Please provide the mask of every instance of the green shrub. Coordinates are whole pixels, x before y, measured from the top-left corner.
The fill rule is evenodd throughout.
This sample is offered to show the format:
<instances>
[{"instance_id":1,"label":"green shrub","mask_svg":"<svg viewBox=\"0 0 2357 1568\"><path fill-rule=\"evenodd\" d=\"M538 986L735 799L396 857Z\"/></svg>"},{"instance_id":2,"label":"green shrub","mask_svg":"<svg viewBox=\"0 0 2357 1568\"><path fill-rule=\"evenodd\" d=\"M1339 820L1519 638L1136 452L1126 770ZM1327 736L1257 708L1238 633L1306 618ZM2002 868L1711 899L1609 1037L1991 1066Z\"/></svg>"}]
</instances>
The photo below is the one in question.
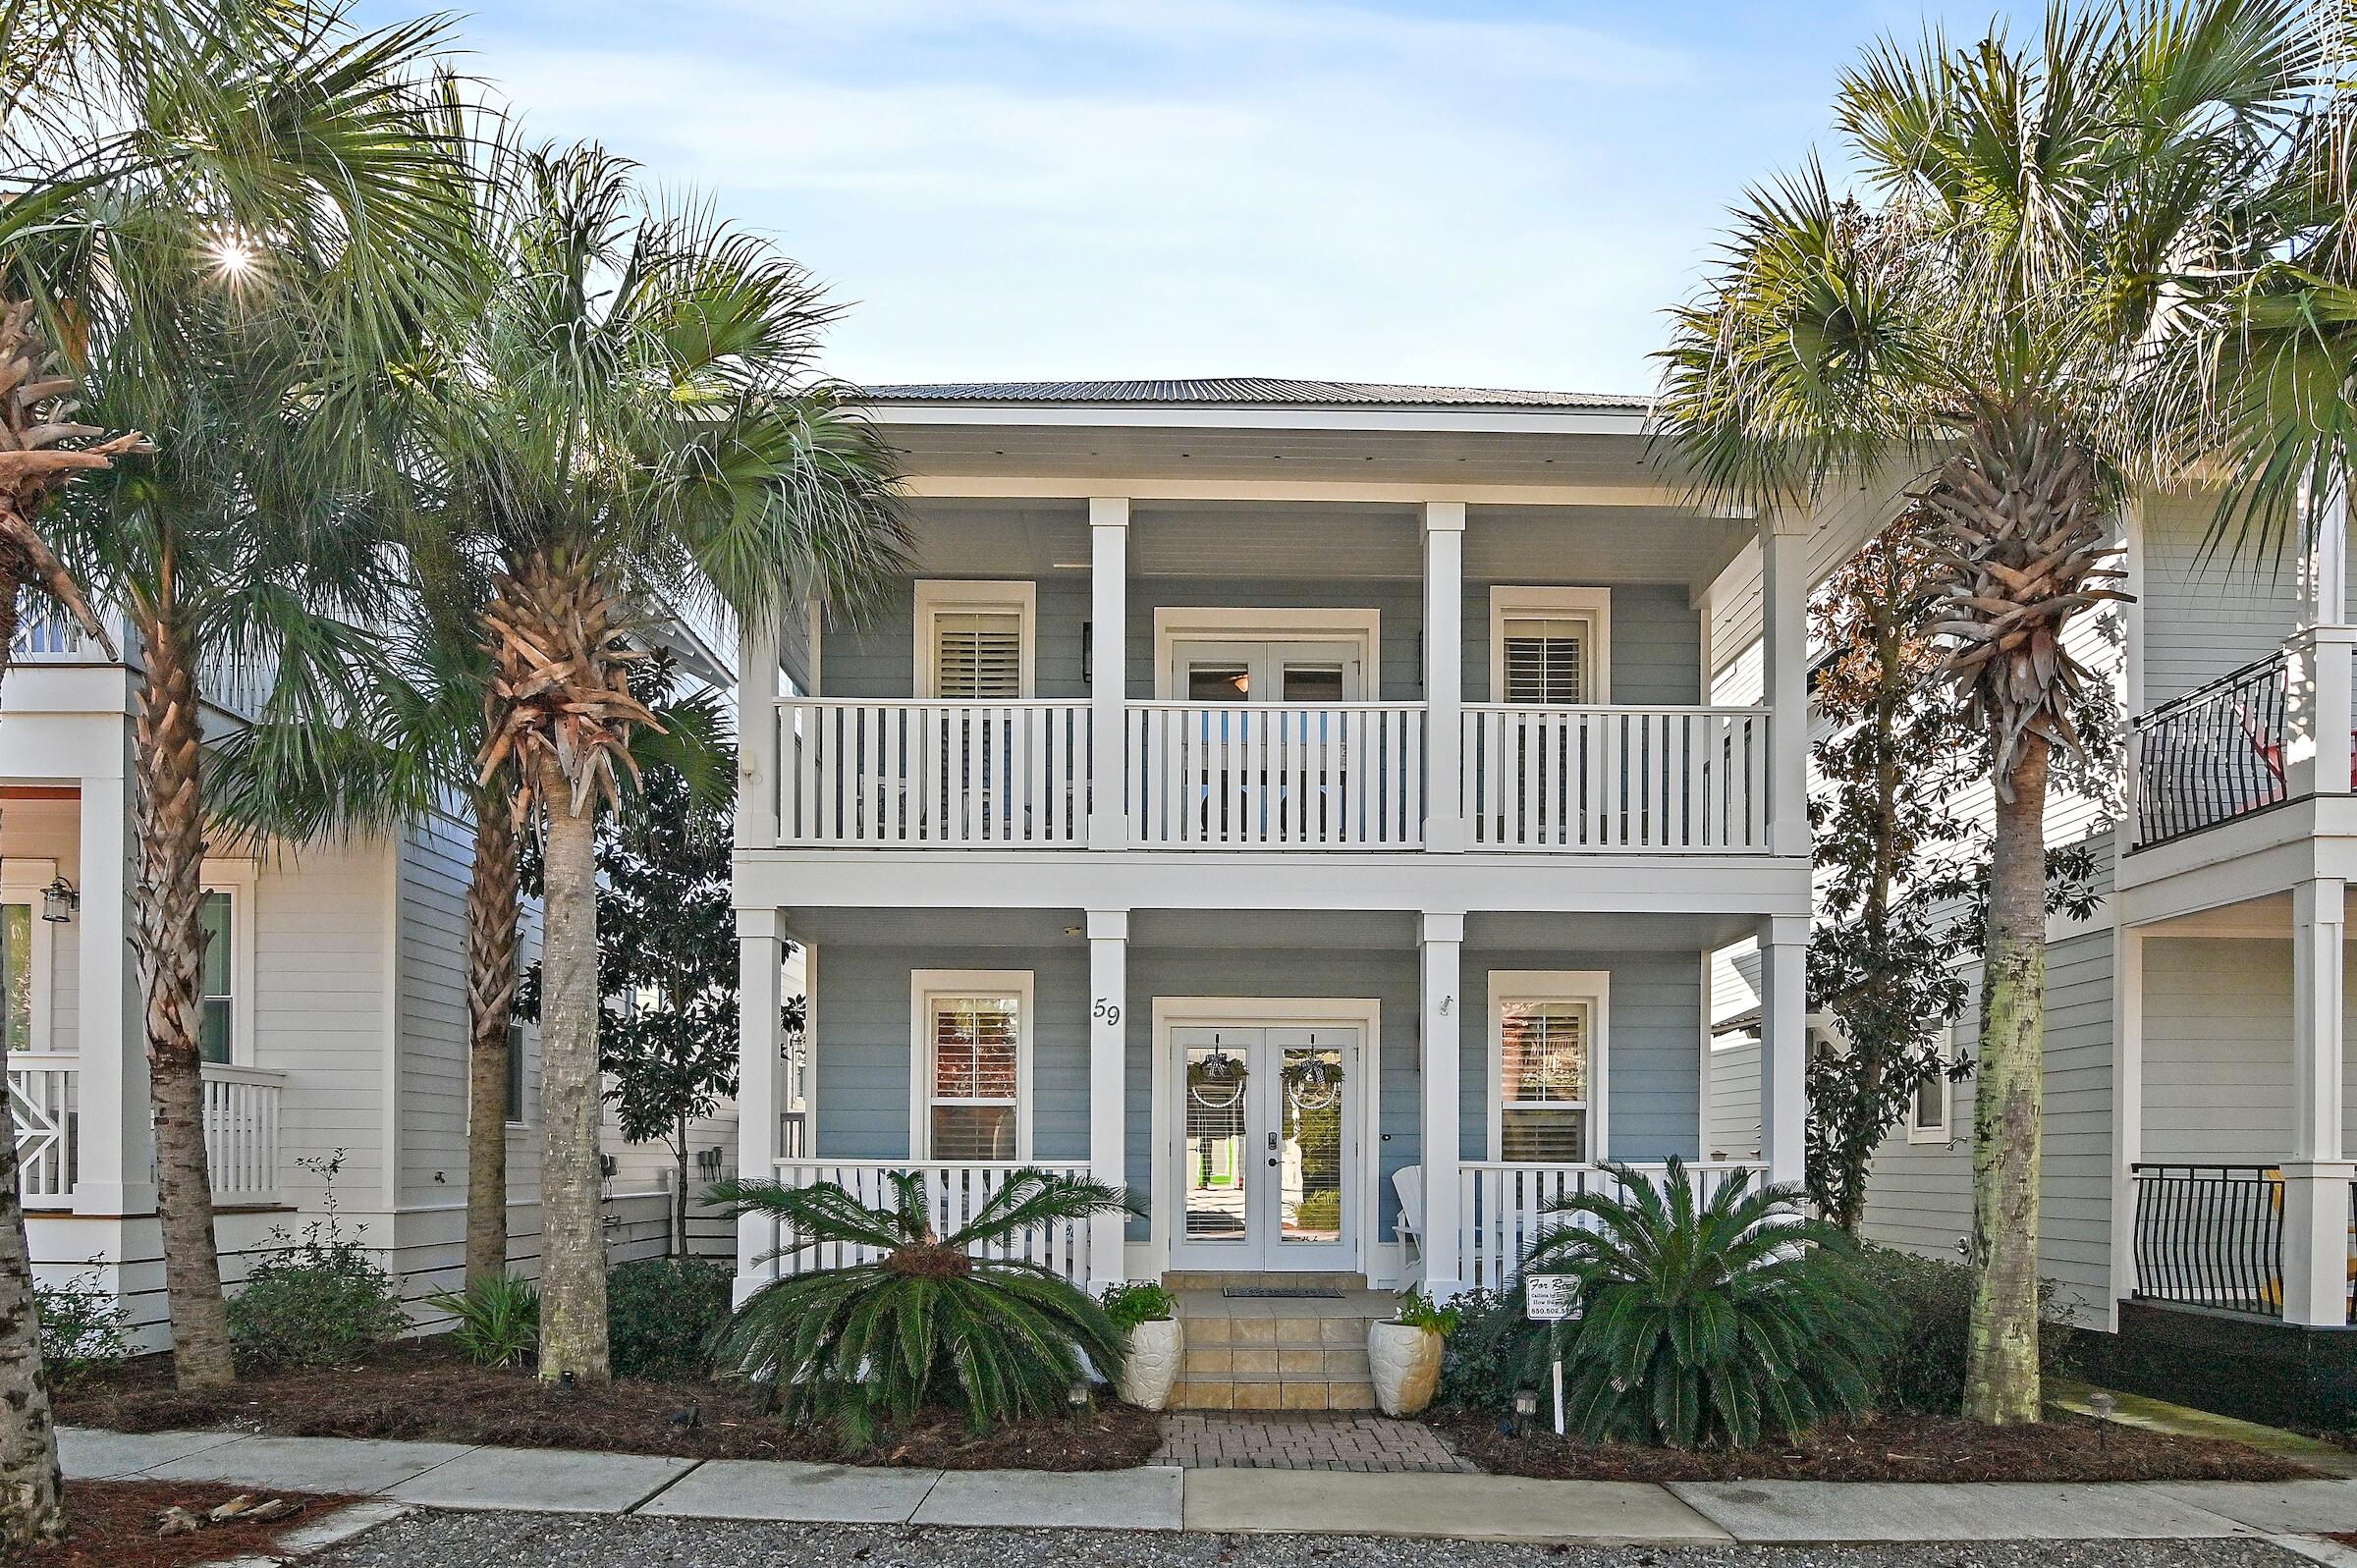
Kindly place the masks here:
<instances>
[{"instance_id":1,"label":"green shrub","mask_svg":"<svg viewBox=\"0 0 2357 1568\"><path fill-rule=\"evenodd\" d=\"M709 1259L650 1259L618 1265L608 1275L609 1356L615 1377L661 1379L690 1379L705 1377L712 1367L710 1344L729 1318L732 1274L728 1267Z\"/></svg>"},{"instance_id":2,"label":"green shrub","mask_svg":"<svg viewBox=\"0 0 2357 1568\"><path fill-rule=\"evenodd\" d=\"M62 1284L33 1283L43 1359L51 1379L59 1386L70 1385L106 1367L129 1359L128 1315L115 1292L108 1286L95 1258L82 1271Z\"/></svg>"},{"instance_id":3,"label":"green shrub","mask_svg":"<svg viewBox=\"0 0 2357 1568\"><path fill-rule=\"evenodd\" d=\"M1543 1236L1524 1263L1528 1271L1571 1274L1578 1279L1583 1316L1553 1335L1565 1349L1565 1408L1569 1430L1584 1439L1661 1442L1682 1448L1707 1445L1747 1446L1763 1437L1805 1430L1827 1415L1863 1410L1872 1398L1876 1366L1888 1337L1849 1240L1840 1230L1805 1217L1797 1188L1752 1188L1748 1172L1736 1173L1702 1204L1682 1162L1672 1159L1661 1183L1626 1165L1606 1163L1626 1196L1598 1191L1574 1194L1547 1211L1575 1220Z\"/></svg>"},{"instance_id":4,"label":"green shrub","mask_svg":"<svg viewBox=\"0 0 2357 1568\"><path fill-rule=\"evenodd\" d=\"M1303 1195L1294 1207L1294 1224L1302 1230L1339 1232L1342 1224L1341 1214L1342 1192L1335 1188L1323 1188Z\"/></svg>"},{"instance_id":5,"label":"green shrub","mask_svg":"<svg viewBox=\"0 0 2357 1568\"><path fill-rule=\"evenodd\" d=\"M1124 1357L1124 1336L1087 1292L1038 1265L967 1250L1042 1223L1077 1223L1126 1207L1120 1191L1105 1184L1027 1168L1011 1173L958 1232L936 1237L928 1180L922 1173L889 1172L890 1207L870 1209L835 1182L795 1188L768 1181L724 1181L709 1189L708 1202L780 1222L788 1240L781 1257L825 1244L860 1246L881 1255L873 1262L785 1275L748 1297L721 1336L719 1363L773 1385L789 1421L833 1421L850 1449L870 1444L882 1420L906 1421L931 1400L942 1399L961 1411L971 1429L981 1433L1013 1418L1061 1410L1087 1362L1105 1379L1118 1380Z\"/></svg>"},{"instance_id":6,"label":"green shrub","mask_svg":"<svg viewBox=\"0 0 2357 1568\"><path fill-rule=\"evenodd\" d=\"M1879 1246L1861 1248L1859 1265L1892 1335L1892 1350L1883 1367L1876 1403L1887 1411L1950 1416L1961 1411L1968 1354L1973 1274L1965 1265ZM2068 1331L2056 1307L2056 1288L2052 1280L2040 1281L2041 1374L2047 1380L2065 1374Z\"/></svg>"},{"instance_id":7,"label":"green shrub","mask_svg":"<svg viewBox=\"0 0 2357 1568\"><path fill-rule=\"evenodd\" d=\"M1523 1291L1517 1286L1504 1293L1486 1290L1469 1291L1451 1302L1458 1317L1457 1326L1448 1337L1438 1403L1467 1410L1510 1410L1515 1387L1529 1384L1532 1366L1543 1360L1544 1325L1528 1322Z\"/></svg>"},{"instance_id":8,"label":"green shrub","mask_svg":"<svg viewBox=\"0 0 2357 1568\"><path fill-rule=\"evenodd\" d=\"M1176 1303L1172 1293L1160 1284L1152 1281L1132 1281L1114 1284L1107 1289L1100 1303L1113 1325L1124 1334L1142 1323L1169 1320L1175 1315Z\"/></svg>"},{"instance_id":9,"label":"green shrub","mask_svg":"<svg viewBox=\"0 0 2357 1568\"><path fill-rule=\"evenodd\" d=\"M462 1354L476 1365L491 1367L523 1367L536 1355L539 1326L539 1295L532 1282L518 1275L503 1274L468 1291L436 1293L427 1303L457 1320L449 1335Z\"/></svg>"},{"instance_id":10,"label":"green shrub","mask_svg":"<svg viewBox=\"0 0 2357 1568\"><path fill-rule=\"evenodd\" d=\"M349 1366L360 1361L368 1352L400 1335L409 1325L396 1283L357 1241L343 1235L332 1182L344 1162L341 1150L332 1156L297 1161L299 1165L322 1176L324 1217L306 1226L300 1241L280 1227L269 1232L276 1248L252 1269L243 1288L226 1303L232 1346L241 1363L255 1368Z\"/></svg>"}]
</instances>

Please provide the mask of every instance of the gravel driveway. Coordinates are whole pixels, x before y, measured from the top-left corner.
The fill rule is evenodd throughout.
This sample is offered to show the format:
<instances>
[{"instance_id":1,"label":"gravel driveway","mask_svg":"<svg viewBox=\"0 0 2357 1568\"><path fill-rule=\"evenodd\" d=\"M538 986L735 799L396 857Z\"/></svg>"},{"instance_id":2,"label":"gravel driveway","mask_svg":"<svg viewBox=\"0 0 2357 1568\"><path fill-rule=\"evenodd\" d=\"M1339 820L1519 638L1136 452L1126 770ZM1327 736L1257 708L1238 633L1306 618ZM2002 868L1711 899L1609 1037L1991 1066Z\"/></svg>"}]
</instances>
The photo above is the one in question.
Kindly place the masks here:
<instances>
[{"instance_id":1,"label":"gravel driveway","mask_svg":"<svg viewBox=\"0 0 2357 1568\"><path fill-rule=\"evenodd\" d=\"M1557 1547L1367 1538L732 1523L706 1521L428 1512L384 1527L350 1546L308 1560L318 1568L807 1568L813 1564L882 1568L2300 1568L2304 1560L2259 1541L2091 1542L1813 1548Z\"/></svg>"}]
</instances>

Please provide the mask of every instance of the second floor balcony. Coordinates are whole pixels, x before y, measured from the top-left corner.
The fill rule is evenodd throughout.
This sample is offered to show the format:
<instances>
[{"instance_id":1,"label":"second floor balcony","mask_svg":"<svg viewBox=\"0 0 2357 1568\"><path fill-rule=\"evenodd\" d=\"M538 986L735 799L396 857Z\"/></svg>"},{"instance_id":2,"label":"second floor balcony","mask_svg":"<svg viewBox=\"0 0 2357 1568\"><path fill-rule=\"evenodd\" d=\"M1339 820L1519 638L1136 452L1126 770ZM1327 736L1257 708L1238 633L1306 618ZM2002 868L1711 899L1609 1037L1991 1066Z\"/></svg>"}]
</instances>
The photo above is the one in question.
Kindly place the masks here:
<instances>
[{"instance_id":1,"label":"second floor balcony","mask_svg":"<svg viewBox=\"0 0 2357 1568\"><path fill-rule=\"evenodd\" d=\"M1118 748L1100 748L1093 706L1080 701L969 702L789 698L776 703L780 761L779 844L793 846L1383 851L1424 850L1438 831L1468 851L1768 854L1769 712L1759 707L1464 704L1452 717L1454 745L1434 748L1424 702L1280 703L1126 701Z\"/></svg>"}]
</instances>

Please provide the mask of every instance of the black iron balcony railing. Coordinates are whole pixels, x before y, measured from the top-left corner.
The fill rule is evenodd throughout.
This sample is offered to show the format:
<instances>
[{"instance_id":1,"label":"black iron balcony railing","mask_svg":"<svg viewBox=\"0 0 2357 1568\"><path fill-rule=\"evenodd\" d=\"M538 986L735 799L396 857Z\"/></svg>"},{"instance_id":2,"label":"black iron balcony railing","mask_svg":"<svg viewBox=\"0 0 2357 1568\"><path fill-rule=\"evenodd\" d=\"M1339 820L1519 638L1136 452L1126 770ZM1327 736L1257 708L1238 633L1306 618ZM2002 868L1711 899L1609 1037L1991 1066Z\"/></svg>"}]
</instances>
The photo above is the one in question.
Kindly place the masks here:
<instances>
[{"instance_id":1,"label":"black iron balcony railing","mask_svg":"<svg viewBox=\"0 0 2357 1568\"><path fill-rule=\"evenodd\" d=\"M2135 1201L2134 1224L2135 1295L2142 1299L2280 1318L2283 1299L2283 1176L2273 1166L2194 1163L2138 1163L2131 1167Z\"/></svg>"},{"instance_id":2,"label":"black iron balcony railing","mask_svg":"<svg viewBox=\"0 0 2357 1568\"><path fill-rule=\"evenodd\" d=\"M2287 654L2279 650L2159 706L2134 721L2135 848L2157 845L2282 802L2288 798L2284 754L2287 727Z\"/></svg>"}]
</instances>

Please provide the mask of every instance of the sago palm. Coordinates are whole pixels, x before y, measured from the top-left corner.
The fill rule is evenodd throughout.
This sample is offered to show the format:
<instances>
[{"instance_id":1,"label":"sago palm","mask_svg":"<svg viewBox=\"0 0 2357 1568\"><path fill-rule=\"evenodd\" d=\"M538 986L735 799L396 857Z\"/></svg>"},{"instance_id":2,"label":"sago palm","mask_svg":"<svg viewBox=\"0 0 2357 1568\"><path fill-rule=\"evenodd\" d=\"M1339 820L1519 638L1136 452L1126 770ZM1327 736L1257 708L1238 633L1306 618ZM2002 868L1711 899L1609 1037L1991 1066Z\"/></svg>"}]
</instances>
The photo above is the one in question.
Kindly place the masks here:
<instances>
[{"instance_id":1,"label":"sago palm","mask_svg":"<svg viewBox=\"0 0 2357 1568\"><path fill-rule=\"evenodd\" d=\"M1040 1265L1005 1256L1008 1240L1028 1227L1085 1224L1093 1215L1126 1209L1122 1193L1106 1184L1033 1169L1012 1171L964 1224L945 1235L937 1232L930 1176L922 1172L886 1172L890 1204L871 1208L836 1182L794 1187L770 1181L726 1180L708 1189L705 1199L734 1215L776 1220L786 1239L770 1261L827 1246L865 1249L869 1261L783 1275L746 1298L717 1341L717 1364L775 1387L789 1421L836 1423L848 1447L865 1447L883 1421L906 1421L935 1398L955 1403L977 1433L1012 1419L1059 1410L1087 1369L1117 1381L1124 1352L1124 1337L1088 1293Z\"/></svg>"},{"instance_id":2,"label":"sago palm","mask_svg":"<svg viewBox=\"0 0 2357 1568\"><path fill-rule=\"evenodd\" d=\"M1627 1165L1607 1163L1620 1190L1580 1192L1545 1210L1553 1223L1524 1260L1526 1272L1571 1275L1579 1281L1580 1319L1555 1335L1566 1362L1565 1411L1568 1428L1583 1439L1739 1447L1805 1430L1828 1416L1858 1412L1871 1402L1877 1361L1887 1339L1843 1231L1804 1216L1798 1190L1751 1186L1752 1171L1735 1171L1703 1201L1682 1162L1672 1158L1661 1182Z\"/></svg>"},{"instance_id":3,"label":"sago palm","mask_svg":"<svg viewBox=\"0 0 2357 1568\"><path fill-rule=\"evenodd\" d=\"M771 618L803 599L855 603L870 594L904 553L891 452L841 392L811 375L817 336L830 315L808 276L759 242L715 223L705 211L648 201L628 163L591 147L501 150L491 209L479 224L502 284L435 354L433 469L443 496L430 520L454 534L453 550L482 562L493 586L478 622L491 667L482 779L513 770L521 814L540 834L544 867L542 1069L543 1377L596 1379L609 1376L600 1203L594 819L631 770L633 738L654 722L630 676L648 638L639 634L662 604L719 604L740 620Z\"/></svg>"},{"instance_id":4,"label":"sago palm","mask_svg":"<svg viewBox=\"0 0 2357 1568\"><path fill-rule=\"evenodd\" d=\"M2056 6L2027 46L1998 32L1959 50L1940 38L1875 47L1840 81L1835 115L1863 193L1840 197L1818 168L1749 196L1700 299L1677 313L1661 408L1663 438L1716 502L1804 510L1835 486L1912 491L1935 520L1944 603L1935 629L1954 644L1947 675L1987 739L1997 799L1976 1082L1974 1263L1978 1272L1968 1414L1990 1421L2036 1421L2040 1406L2035 1343L2044 982L2045 807L2052 751L2077 744L2069 709L2086 676L2063 646L2070 622L2110 598L2116 506L2132 486L2182 480L2167 445L2148 439L2160 409L2179 400L2155 346L2213 306L2278 237L2288 148L2319 73L2309 8L2293 0L2146 0L2117 7Z\"/></svg>"}]
</instances>

